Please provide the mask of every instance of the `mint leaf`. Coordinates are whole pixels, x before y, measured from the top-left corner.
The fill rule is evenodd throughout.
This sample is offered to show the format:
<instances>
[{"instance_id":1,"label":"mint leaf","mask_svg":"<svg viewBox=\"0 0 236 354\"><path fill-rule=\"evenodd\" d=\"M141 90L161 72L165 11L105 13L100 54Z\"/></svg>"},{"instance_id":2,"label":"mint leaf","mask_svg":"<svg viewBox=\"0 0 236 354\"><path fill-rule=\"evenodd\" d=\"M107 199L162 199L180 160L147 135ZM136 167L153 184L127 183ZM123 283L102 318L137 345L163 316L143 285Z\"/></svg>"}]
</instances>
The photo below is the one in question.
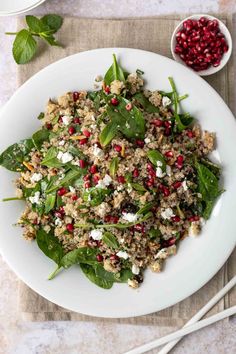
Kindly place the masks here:
<instances>
[{"instance_id":1,"label":"mint leaf","mask_svg":"<svg viewBox=\"0 0 236 354\"><path fill-rule=\"evenodd\" d=\"M29 31L25 29L23 29L17 33L16 37L13 44L13 56L17 64L24 64L30 61L34 55L36 51L36 42L35 40Z\"/></svg>"},{"instance_id":2,"label":"mint leaf","mask_svg":"<svg viewBox=\"0 0 236 354\"><path fill-rule=\"evenodd\" d=\"M50 45L53 46L61 46L57 40L55 39L53 35L49 35L45 33L41 33L40 36L43 39Z\"/></svg>"},{"instance_id":3,"label":"mint leaf","mask_svg":"<svg viewBox=\"0 0 236 354\"><path fill-rule=\"evenodd\" d=\"M50 33L54 33L58 31L62 25L63 21L62 17L58 15L53 14L50 14L43 16L40 21L44 24L48 26L50 29Z\"/></svg>"},{"instance_id":4,"label":"mint leaf","mask_svg":"<svg viewBox=\"0 0 236 354\"><path fill-rule=\"evenodd\" d=\"M28 26L31 31L38 34L42 32L44 32L50 30L50 28L39 19L36 17L31 15L27 15L25 19Z\"/></svg>"}]
</instances>

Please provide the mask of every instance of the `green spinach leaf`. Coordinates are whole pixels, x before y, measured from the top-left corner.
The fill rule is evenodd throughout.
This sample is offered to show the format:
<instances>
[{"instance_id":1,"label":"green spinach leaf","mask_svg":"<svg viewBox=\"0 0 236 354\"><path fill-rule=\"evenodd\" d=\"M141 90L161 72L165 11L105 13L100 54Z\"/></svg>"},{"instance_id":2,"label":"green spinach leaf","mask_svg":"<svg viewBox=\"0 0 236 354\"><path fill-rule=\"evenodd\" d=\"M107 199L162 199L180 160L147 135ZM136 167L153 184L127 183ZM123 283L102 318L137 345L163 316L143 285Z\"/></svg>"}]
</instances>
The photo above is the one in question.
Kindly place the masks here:
<instances>
[{"instance_id":1,"label":"green spinach leaf","mask_svg":"<svg viewBox=\"0 0 236 354\"><path fill-rule=\"evenodd\" d=\"M111 121L105 126L100 134L99 140L100 140L101 145L106 146L109 144L116 135L118 130L118 123L115 121Z\"/></svg>"},{"instance_id":2,"label":"green spinach leaf","mask_svg":"<svg viewBox=\"0 0 236 354\"><path fill-rule=\"evenodd\" d=\"M86 173L85 169L79 169L75 170L70 170L66 173L65 177L60 180L58 180L58 183L50 188L48 189L47 189L46 193L49 193L63 186L67 186L69 185L75 180L79 177L85 174Z\"/></svg>"},{"instance_id":3,"label":"green spinach leaf","mask_svg":"<svg viewBox=\"0 0 236 354\"><path fill-rule=\"evenodd\" d=\"M198 182L198 187L199 191L201 194L204 201L213 201L221 194L221 190L219 188L219 184L218 180L214 174L204 165L197 162L196 161L196 166Z\"/></svg>"},{"instance_id":4,"label":"green spinach leaf","mask_svg":"<svg viewBox=\"0 0 236 354\"><path fill-rule=\"evenodd\" d=\"M118 165L119 161L118 157L114 157L111 162L109 167L109 171L111 176L112 177L114 178L118 169Z\"/></svg>"},{"instance_id":5,"label":"green spinach leaf","mask_svg":"<svg viewBox=\"0 0 236 354\"><path fill-rule=\"evenodd\" d=\"M38 150L40 150L44 142L49 140L50 131L47 129L41 129L33 134L32 139L33 142L35 146Z\"/></svg>"},{"instance_id":6,"label":"green spinach leaf","mask_svg":"<svg viewBox=\"0 0 236 354\"><path fill-rule=\"evenodd\" d=\"M81 263L80 266L82 271L89 280L98 286L105 289L110 289L113 285L114 281L108 280L105 279L101 277L101 270L100 272L100 276L97 275L96 270L93 266L86 264ZM105 273L105 270L104 271Z\"/></svg>"},{"instance_id":7,"label":"green spinach leaf","mask_svg":"<svg viewBox=\"0 0 236 354\"><path fill-rule=\"evenodd\" d=\"M51 193L46 196L45 205L45 214L47 214L52 210L53 210L54 207L56 202L56 196L57 198L56 192L52 193Z\"/></svg>"},{"instance_id":8,"label":"green spinach leaf","mask_svg":"<svg viewBox=\"0 0 236 354\"><path fill-rule=\"evenodd\" d=\"M150 150L147 152L147 156L153 165L156 167L158 166L158 162L159 162L163 165L160 166L163 172L166 172L166 162L164 156L157 150Z\"/></svg>"},{"instance_id":9,"label":"green spinach leaf","mask_svg":"<svg viewBox=\"0 0 236 354\"><path fill-rule=\"evenodd\" d=\"M116 237L111 233L109 232L105 232L102 239L105 244L109 247L114 248L112 249L117 249L119 246L119 244Z\"/></svg>"},{"instance_id":10,"label":"green spinach leaf","mask_svg":"<svg viewBox=\"0 0 236 354\"><path fill-rule=\"evenodd\" d=\"M34 145L32 139L25 139L8 147L0 156L0 165L11 171L17 172L20 171L24 171L27 169L26 168L23 164L24 161L28 156L31 150L33 149Z\"/></svg>"},{"instance_id":11,"label":"green spinach leaf","mask_svg":"<svg viewBox=\"0 0 236 354\"><path fill-rule=\"evenodd\" d=\"M93 248L85 247L80 247L82 248L75 249L69 252L65 255L63 257L60 264L65 268L69 268L73 265L80 263L86 264L93 265L97 264L97 261L96 256L98 252L98 250Z\"/></svg>"},{"instance_id":12,"label":"green spinach leaf","mask_svg":"<svg viewBox=\"0 0 236 354\"><path fill-rule=\"evenodd\" d=\"M43 165L48 167L52 167L59 168L63 166L63 163L59 161L59 159L57 157L58 153L58 149L57 148L52 146L47 152L44 158L41 163Z\"/></svg>"},{"instance_id":13,"label":"green spinach leaf","mask_svg":"<svg viewBox=\"0 0 236 354\"><path fill-rule=\"evenodd\" d=\"M105 189L99 188L93 187L95 188L91 188L83 193L82 197L84 201L89 203L92 206L97 206L101 204L103 202L107 195L110 195L112 191L109 189Z\"/></svg>"},{"instance_id":14,"label":"green spinach leaf","mask_svg":"<svg viewBox=\"0 0 236 354\"><path fill-rule=\"evenodd\" d=\"M51 259L58 265L60 265L61 260L63 256L63 249L58 239L50 232L51 233L46 233L43 229L39 229L36 234L36 240L39 247L44 254Z\"/></svg>"},{"instance_id":15,"label":"green spinach leaf","mask_svg":"<svg viewBox=\"0 0 236 354\"><path fill-rule=\"evenodd\" d=\"M146 111L149 113L157 113L159 112L159 108L151 104L151 102L146 98L142 92L137 92L139 93L134 94L133 98L137 101L139 102L139 103L144 109Z\"/></svg>"},{"instance_id":16,"label":"green spinach leaf","mask_svg":"<svg viewBox=\"0 0 236 354\"><path fill-rule=\"evenodd\" d=\"M125 81L125 78L123 70L118 64L116 58L115 54L113 54L113 63L106 73L104 79L104 81L106 85L110 85L114 80Z\"/></svg>"}]
</instances>

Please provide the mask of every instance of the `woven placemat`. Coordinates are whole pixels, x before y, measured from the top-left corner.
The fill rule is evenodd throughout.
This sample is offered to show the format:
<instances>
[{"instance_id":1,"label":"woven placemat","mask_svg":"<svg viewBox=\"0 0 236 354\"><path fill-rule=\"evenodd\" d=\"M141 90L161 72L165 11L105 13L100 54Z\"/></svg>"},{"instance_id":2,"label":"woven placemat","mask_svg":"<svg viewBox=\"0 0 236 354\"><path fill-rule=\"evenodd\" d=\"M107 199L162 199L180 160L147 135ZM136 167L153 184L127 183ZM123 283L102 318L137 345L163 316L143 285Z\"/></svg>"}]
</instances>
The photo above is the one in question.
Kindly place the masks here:
<instances>
[{"instance_id":1,"label":"woven placemat","mask_svg":"<svg viewBox=\"0 0 236 354\"><path fill-rule=\"evenodd\" d=\"M155 52L166 56L171 57L169 45L172 32L177 24L181 17L173 16L168 16L164 17L114 20L107 20L72 18L65 18L63 26L58 35L58 39L65 47L59 48L52 47L46 51L46 45L40 44L39 52L36 58L28 64L18 67L18 83L20 85L34 74L49 64L59 59L75 53L95 48L112 47L124 47L137 48ZM62 308L48 301L34 292L23 283L20 283L19 290L19 314L25 319L35 321L66 320L82 320L129 323L138 324L155 324L171 326L180 326L205 304L212 296L220 290L232 275L236 273L235 257L232 255L230 259L211 281L190 297L172 307L150 315L142 316L137 318L121 319L108 319L96 318L75 313ZM234 93L233 64L231 60L227 66L217 74L210 77L207 80L219 93L234 111ZM236 301L235 291L230 293L232 294L227 296L211 311L214 313L223 309ZM222 15L221 18L225 21L232 34L232 17ZM19 19L18 24L19 29L23 24L23 19Z\"/></svg>"}]
</instances>

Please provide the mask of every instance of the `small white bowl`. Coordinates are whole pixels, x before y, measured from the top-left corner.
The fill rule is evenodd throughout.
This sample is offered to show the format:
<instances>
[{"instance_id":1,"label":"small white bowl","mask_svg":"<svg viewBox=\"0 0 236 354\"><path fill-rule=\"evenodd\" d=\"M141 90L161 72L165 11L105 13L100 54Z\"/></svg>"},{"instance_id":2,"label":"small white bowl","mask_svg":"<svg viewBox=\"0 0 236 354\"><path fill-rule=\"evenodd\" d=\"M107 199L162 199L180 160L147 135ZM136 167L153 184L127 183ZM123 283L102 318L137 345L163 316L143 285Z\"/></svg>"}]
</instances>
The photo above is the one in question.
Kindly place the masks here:
<instances>
[{"instance_id":1,"label":"small white bowl","mask_svg":"<svg viewBox=\"0 0 236 354\"><path fill-rule=\"evenodd\" d=\"M188 67L188 68L201 76L207 76L215 73L222 69L225 66L229 59L231 55L232 51L232 38L230 33L224 23L215 17L209 15L203 14L198 14L187 17L182 21L181 21L175 29L172 35L171 42L171 50L173 58L178 62ZM176 35L178 31L182 29L183 25L183 22L189 19L199 20L202 16L210 20L216 20L218 21L220 30L225 37L229 48L228 50L222 57L220 65L216 67L210 66L208 69L200 71L196 71L191 68L192 67L187 66L185 62L181 59L179 55L175 53L176 39Z\"/></svg>"}]
</instances>

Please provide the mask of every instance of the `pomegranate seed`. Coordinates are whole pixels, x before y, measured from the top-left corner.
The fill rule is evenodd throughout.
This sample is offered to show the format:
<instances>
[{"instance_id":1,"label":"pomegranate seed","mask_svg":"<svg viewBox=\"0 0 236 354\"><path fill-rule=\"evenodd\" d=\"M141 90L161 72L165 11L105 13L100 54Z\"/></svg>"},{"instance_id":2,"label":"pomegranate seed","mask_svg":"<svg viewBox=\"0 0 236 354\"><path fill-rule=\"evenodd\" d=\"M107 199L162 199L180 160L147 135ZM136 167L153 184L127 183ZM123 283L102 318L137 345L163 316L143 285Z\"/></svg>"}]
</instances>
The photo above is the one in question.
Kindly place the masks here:
<instances>
[{"instance_id":1,"label":"pomegranate seed","mask_svg":"<svg viewBox=\"0 0 236 354\"><path fill-rule=\"evenodd\" d=\"M97 173L97 166L96 165L92 165L89 170L91 174L93 174Z\"/></svg>"},{"instance_id":2,"label":"pomegranate seed","mask_svg":"<svg viewBox=\"0 0 236 354\"><path fill-rule=\"evenodd\" d=\"M146 185L149 187L152 187L154 184L154 180L152 179L148 179L150 180L146 181Z\"/></svg>"},{"instance_id":3,"label":"pomegranate seed","mask_svg":"<svg viewBox=\"0 0 236 354\"><path fill-rule=\"evenodd\" d=\"M81 168L85 168L87 164L85 160L81 159L79 160L79 164Z\"/></svg>"},{"instance_id":4,"label":"pomegranate seed","mask_svg":"<svg viewBox=\"0 0 236 354\"><path fill-rule=\"evenodd\" d=\"M88 174L84 176L83 179L85 181L89 181L90 179L90 175Z\"/></svg>"},{"instance_id":5,"label":"pomegranate seed","mask_svg":"<svg viewBox=\"0 0 236 354\"><path fill-rule=\"evenodd\" d=\"M139 170L136 168L135 168L132 174L133 174L133 177L137 178L139 175Z\"/></svg>"},{"instance_id":6,"label":"pomegranate seed","mask_svg":"<svg viewBox=\"0 0 236 354\"><path fill-rule=\"evenodd\" d=\"M162 127L163 125L163 121L159 119L156 119L152 121L152 125L153 124L157 127Z\"/></svg>"},{"instance_id":7,"label":"pomegranate seed","mask_svg":"<svg viewBox=\"0 0 236 354\"><path fill-rule=\"evenodd\" d=\"M164 134L166 136L170 136L171 133L171 129L167 127L166 129L165 127Z\"/></svg>"},{"instance_id":8,"label":"pomegranate seed","mask_svg":"<svg viewBox=\"0 0 236 354\"><path fill-rule=\"evenodd\" d=\"M114 261L113 260L115 261L119 261L120 258L115 254L114 254L110 256L110 260Z\"/></svg>"},{"instance_id":9,"label":"pomegranate seed","mask_svg":"<svg viewBox=\"0 0 236 354\"><path fill-rule=\"evenodd\" d=\"M33 224L36 225L38 224L38 219L36 217L33 221Z\"/></svg>"},{"instance_id":10,"label":"pomegranate seed","mask_svg":"<svg viewBox=\"0 0 236 354\"><path fill-rule=\"evenodd\" d=\"M153 179L153 177L156 177L156 173L154 169L153 168L148 171L149 173L148 179L149 177L149 179Z\"/></svg>"},{"instance_id":11,"label":"pomegranate seed","mask_svg":"<svg viewBox=\"0 0 236 354\"><path fill-rule=\"evenodd\" d=\"M88 139L86 138L82 139L79 141L80 146L81 145L83 145L87 143L88 141Z\"/></svg>"},{"instance_id":12,"label":"pomegranate seed","mask_svg":"<svg viewBox=\"0 0 236 354\"><path fill-rule=\"evenodd\" d=\"M149 171L153 169L153 165L151 163L147 163L147 171Z\"/></svg>"},{"instance_id":13,"label":"pomegranate seed","mask_svg":"<svg viewBox=\"0 0 236 354\"><path fill-rule=\"evenodd\" d=\"M165 151L165 155L168 159L169 158L173 157L173 152L171 151L167 151L166 153Z\"/></svg>"},{"instance_id":14,"label":"pomegranate seed","mask_svg":"<svg viewBox=\"0 0 236 354\"><path fill-rule=\"evenodd\" d=\"M114 224L118 223L119 218L116 216L111 216L110 218L110 222Z\"/></svg>"},{"instance_id":15,"label":"pomegranate seed","mask_svg":"<svg viewBox=\"0 0 236 354\"><path fill-rule=\"evenodd\" d=\"M132 108L132 104L130 103L128 103L125 107L127 111L130 111Z\"/></svg>"},{"instance_id":16,"label":"pomegranate seed","mask_svg":"<svg viewBox=\"0 0 236 354\"><path fill-rule=\"evenodd\" d=\"M105 86L104 92L105 91L108 95L110 92L110 87L109 86Z\"/></svg>"},{"instance_id":17,"label":"pomegranate seed","mask_svg":"<svg viewBox=\"0 0 236 354\"><path fill-rule=\"evenodd\" d=\"M93 175L93 179L92 177L94 184L98 184L99 179L100 181L100 176L98 174L94 174L96 175Z\"/></svg>"},{"instance_id":18,"label":"pomegranate seed","mask_svg":"<svg viewBox=\"0 0 236 354\"><path fill-rule=\"evenodd\" d=\"M111 101L110 101L113 106L117 106L119 103L118 99L115 97L111 98Z\"/></svg>"},{"instance_id":19,"label":"pomegranate seed","mask_svg":"<svg viewBox=\"0 0 236 354\"><path fill-rule=\"evenodd\" d=\"M70 223L66 225L66 228L68 232L72 233L74 230L74 225L71 223Z\"/></svg>"},{"instance_id":20,"label":"pomegranate seed","mask_svg":"<svg viewBox=\"0 0 236 354\"><path fill-rule=\"evenodd\" d=\"M106 215L104 218L105 223L106 222L110 222L111 216L110 215Z\"/></svg>"},{"instance_id":21,"label":"pomegranate seed","mask_svg":"<svg viewBox=\"0 0 236 354\"><path fill-rule=\"evenodd\" d=\"M189 130L188 129L186 133L187 135L190 139L191 139L195 137L195 135L193 131Z\"/></svg>"},{"instance_id":22,"label":"pomegranate seed","mask_svg":"<svg viewBox=\"0 0 236 354\"><path fill-rule=\"evenodd\" d=\"M164 121L164 126L168 128L172 127L171 126L171 122L167 121Z\"/></svg>"},{"instance_id":23,"label":"pomegranate seed","mask_svg":"<svg viewBox=\"0 0 236 354\"><path fill-rule=\"evenodd\" d=\"M73 135L76 131L75 127L74 126L70 126L68 129L68 131L69 135Z\"/></svg>"},{"instance_id":24,"label":"pomegranate seed","mask_svg":"<svg viewBox=\"0 0 236 354\"><path fill-rule=\"evenodd\" d=\"M62 219L63 218L63 214L59 211L55 211L54 213L55 217Z\"/></svg>"},{"instance_id":25,"label":"pomegranate seed","mask_svg":"<svg viewBox=\"0 0 236 354\"><path fill-rule=\"evenodd\" d=\"M136 145L142 148L144 147L144 141L137 139L136 141Z\"/></svg>"},{"instance_id":26,"label":"pomegranate seed","mask_svg":"<svg viewBox=\"0 0 236 354\"><path fill-rule=\"evenodd\" d=\"M63 123L63 119L61 118L64 116L60 115L58 119L58 123Z\"/></svg>"},{"instance_id":27,"label":"pomegranate seed","mask_svg":"<svg viewBox=\"0 0 236 354\"><path fill-rule=\"evenodd\" d=\"M180 154L177 158L176 165L180 170L183 166L184 157L181 155Z\"/></svg>"},{"instance_id":28,"label":"pomegranate seed","mask_svg":"<svg viewBox=\"0 0 236 354\"><path fill-rule=\"evenodd\" d=\"M164 186L163 188L163 192L164 196L168 197L170 194L170 190L168 189L169 188Z\"/></svg>"},{"instance_id":29,"label":"pomegranate seed","mask_svg":"<svg viewBox=\"0 0 236 354\"><path fill-rule=\"evenodd\" d=\"M103 256L101 254L97 254L96 257L96 258L98 262L102 262L103 260Z\"/></svg>"},{"instance_id":30,"label":"pomegranate seed","mask_svg":"<svg viewBox=\"0 0 236 354\"><path fill-rule=\"evenodd\" d=\"M78 99L80 94L78 93L80 92L73 92L73 99L75 103Z\"/></svg>"},{"instance_id":31,"label":"pomegranate seed","mask_svg":"<svg viewBox=\"0 0 236 354\"><path fill-rule=\"evenodd\" d=\"M91 185L90 181L86 181L84 185L86 189L90 188L91 186Z\"/></svg>"},{"instance_id":32,"label":"pomegranate seed","mask_svg":"<svg viewBox=\"0 0 236 354\"><path fill-rule=\"evenodd\" d=\"M50 123L46 123L46 129L51 130L52 128L52 124Z\"/></svg>"},{"instance_id":33,"label":"pomegranate seed","mask_svg":"<svg viewBox=\"0 0 236 354\"><path fill-rule=\"evenodd\" d=\"M177 222L176 223L180 222L180 220L181 220L179 216L175 215L177 216L174 216L171 218L173 222Z\"/></svg>"},{"instance_id":34,"label":"pomegranate seed","mask_svg":"<svg viewBox=\"0 0 236 354\"><path fill-rule=\"evenodd\" d=\"M114 148L115 151L120 152L121 152L122 148L120 145L115 145Z\"/></svg>"},{"instance_id":35,"label":"pomegranate seed","mask_svg":"<svg viewBox=\"0 0 236 354\"><path fill-rule=\"evenodd\" d=\"M200 217L196 215L190 217L189 216L188 221L192 222L197 221L199 221Z\"/></svg>"},{"instance_id":36,"label":"pomegranate seed","mask_svg":"<svg viewBox=\"0 0 236 354\"><path fill-rule=\"evenodd\" d=\"M88 139L90 137L91 133L87 130L83 130L82 134L83 132L83 136L84 134Z\"/></svg>"},{"instance_id":37,"label":"pomegranate seed","mask_svg":"<svg viewBox=\"0 0 236 354\"><path fill-rule=\"evenodd\" d=\"M76 195L72 195L71 199L74 201L78 200L78 196Z\"/></svg>"},{"instance_id":38,"label":"pomegranate seed","mask_svg":"<svg viewBox=\"0 0 236 354\"><path fill-rule=\"evenodd\" d=\"M144 230L144 225L143 225L139 223L139 224L134 225L134 227L133 227L135 231L144 233L145 229Z\"/></svg>"},{"instance_id":39,"label":"pomegranate seed","mask_svg":"<svg viewBox=\"0 0 236 354\"><path fill-rule=\"evenodd\" d=\"M62 196L65 195L68 191L66 188L62 187L57 191L58 196Z\"/></svg>"},{"instance_id":40,"label":"pomegranate seed","mask_svg":"<svg viewBox=\"0 0 236 354\"><path fill-rule=\"evenodd\" d=\"M73 120L74 123L76 124L80 124L81 122L79 118L80 117L75 117Z\"/></svg>"},{"instance_id":41,"label":"pomegranate seed","mask_svg":"<svg viewBox=\"0 0 236 354\"><path fill-rule=\"evenodd\" d=\"M169 247L175 244L176 240L175 238L169 238L171 239L167 240L167 247Z\"/></svg>"},{"instance_id":42,"label":"pomegranate seed","mask_svg":"<svg viewBox=\"0 0 236 354\"><path fill-rule=\"evenodd\" d=\"M123 176L118 176L117 179L118 182L124 184L125 182L125 177Z\"/></svg>"},{"instance_id":43,"label":"pomegranate seed","mask_svg":"<svg viewBox=\"0 0 236 354\"><path fill-rule=\"evenodd\" d=\"M177 189L181 187L182 186L182 182L179 181L175 181L177 182L174 182L172 186L173 186L174 189Z\"/></svg>"}]
</instances>

